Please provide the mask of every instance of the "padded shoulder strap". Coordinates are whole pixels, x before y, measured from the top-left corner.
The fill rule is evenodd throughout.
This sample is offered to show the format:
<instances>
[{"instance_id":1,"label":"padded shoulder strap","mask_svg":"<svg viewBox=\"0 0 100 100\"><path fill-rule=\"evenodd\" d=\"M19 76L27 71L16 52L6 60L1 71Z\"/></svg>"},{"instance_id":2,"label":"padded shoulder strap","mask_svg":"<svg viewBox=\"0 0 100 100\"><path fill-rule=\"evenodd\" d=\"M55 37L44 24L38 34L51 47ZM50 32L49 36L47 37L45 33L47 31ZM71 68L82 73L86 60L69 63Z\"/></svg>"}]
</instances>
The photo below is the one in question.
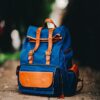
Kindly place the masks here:
<instances>
[{"instance_id":1,"label":"padded shoulder strap","mask_svg":"<svg viewBox=\"0 0 100 100\"><path fill-rule=\"evenodd\" d=\"M50 63L50 57L52 48L53 42L53 34L54 28L50 28L52 29L49 29L48 42L48 48L46 52L46 64L49 65Z\"/></svg>"},{"instance_id":2,"label":"padded shoulder strap","mask_svg":"<svg viewBox=\"0 0 100 100\"><path fill-rule=\"evenodd\" d=\"M33 62L33 55L34 53L38 48L40 44L40 36L42 28L43 27L39 27L36 32L36 42L35 46L33 50L30 50L28 58L29 62L29 64L32 64Z\"/></svg>"}]
</instances>

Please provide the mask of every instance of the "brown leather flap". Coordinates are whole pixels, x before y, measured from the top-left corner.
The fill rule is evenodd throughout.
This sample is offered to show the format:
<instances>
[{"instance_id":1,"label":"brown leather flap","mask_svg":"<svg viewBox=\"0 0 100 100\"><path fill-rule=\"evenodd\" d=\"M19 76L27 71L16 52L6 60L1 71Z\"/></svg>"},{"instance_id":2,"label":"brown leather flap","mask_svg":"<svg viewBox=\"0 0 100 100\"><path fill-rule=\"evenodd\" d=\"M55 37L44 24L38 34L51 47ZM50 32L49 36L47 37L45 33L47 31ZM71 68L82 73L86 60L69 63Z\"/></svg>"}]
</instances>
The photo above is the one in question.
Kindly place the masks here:
<instances>
[{"instance_id":1,"label":"brown leather flap","mask_svg":"<svg viewBox=\"0 0 100 100\"><path fill-rule=\"evenodd\" d=\"M20 72L19 73L19 80L22 86L27 87L40 88L47 88L51 86L53 82L53 72L30 72L22 71Z\"/></svg>"}]
</instances>

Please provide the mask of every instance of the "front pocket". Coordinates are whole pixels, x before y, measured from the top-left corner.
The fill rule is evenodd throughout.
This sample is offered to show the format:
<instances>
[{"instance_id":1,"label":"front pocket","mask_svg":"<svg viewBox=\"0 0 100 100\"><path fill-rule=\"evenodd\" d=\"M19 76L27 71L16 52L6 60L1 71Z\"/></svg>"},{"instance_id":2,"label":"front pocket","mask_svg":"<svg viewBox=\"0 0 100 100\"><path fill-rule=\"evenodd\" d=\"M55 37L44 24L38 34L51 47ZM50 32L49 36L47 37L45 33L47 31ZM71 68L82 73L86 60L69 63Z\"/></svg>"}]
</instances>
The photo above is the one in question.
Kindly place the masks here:
<instances>
[{"instance_id":1,"label":"front pocket","mask_svg":"<svg viewBox=\"0 0 100 100\"><path fill-rule=\"evenodd\" d=\"M20 71L19 74L19 80L21 85L25 87L38 88L47 88L51 86L53 82L53 72L32 72Z\"/></svg>"},{"instance_id":2,"label":"front pocket","mask_svg":"<svg viewBox=\"0 0 100 100\"><path fill-rule=\"evenodd\" d=\"M49 89L51 89L49 90L53 89L54 82L54 78L56 73L58 69L58 67L50 65L33 65L35 64L31 65L27 64L25 65L21 65L19 71L18 75L18 79L19 89L22 90L22 88L25 89L32 89L30 88L34 89L34 91L37 89L41 89L41 91Z\"/></svg>"}]
</instances>

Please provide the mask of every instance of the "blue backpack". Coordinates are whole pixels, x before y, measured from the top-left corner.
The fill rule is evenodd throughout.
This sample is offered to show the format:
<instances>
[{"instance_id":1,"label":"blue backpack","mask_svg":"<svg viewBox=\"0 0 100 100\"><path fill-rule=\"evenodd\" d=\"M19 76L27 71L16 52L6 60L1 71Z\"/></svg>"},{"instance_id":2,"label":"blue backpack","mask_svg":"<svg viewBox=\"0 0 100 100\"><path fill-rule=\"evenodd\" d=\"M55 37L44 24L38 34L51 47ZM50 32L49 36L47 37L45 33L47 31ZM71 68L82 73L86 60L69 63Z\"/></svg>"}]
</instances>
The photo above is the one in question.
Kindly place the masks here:
<instances>
[{"instance_id":1,"label":"blue backpack","mask_svg":"<svg viewBox=\"0 0 100 100\"><path fill-rule=\"evenodd\" d=\"M71 48L71 42L70 35L68 29L64 26L56 27L56 26L52 20L48 18L49 19L46 19L44 23L45 23L43 27L39 27L39 28L34 26L30 26L28 30L27 35L23 44L20 56L20 65L17 69L18 83L18 88L21 93L31 94L36 95L55 96L70 96L75 94L76 92L77 84L79 80L78 79L79 69L78 71L78 66L75 64L72 65L71 61L72 63L73 52ZM45 24L47 23L52 23L54 26L54 28L47 28Z\"/></svg>"}]
</instances>

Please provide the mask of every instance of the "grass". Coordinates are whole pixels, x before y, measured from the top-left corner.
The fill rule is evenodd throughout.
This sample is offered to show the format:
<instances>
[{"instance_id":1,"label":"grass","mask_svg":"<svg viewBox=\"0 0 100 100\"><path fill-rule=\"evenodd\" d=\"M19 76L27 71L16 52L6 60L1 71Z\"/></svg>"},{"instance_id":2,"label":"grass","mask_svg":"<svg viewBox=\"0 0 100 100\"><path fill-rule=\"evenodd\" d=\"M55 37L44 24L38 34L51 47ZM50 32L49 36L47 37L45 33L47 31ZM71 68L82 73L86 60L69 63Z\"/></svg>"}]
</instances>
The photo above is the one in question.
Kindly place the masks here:
<instances>
[{"instance_id":1,"label":"grass","mask_svg":"<svg viewBox=\"0 0 100 100\"><path fill-rule=\"evenodd\" d=\"M20 55L20 52L15 52L17 53L0 53L0 64L3 64L5 61L10 60L18 60Z\"/></svg>"}]
</instances>

